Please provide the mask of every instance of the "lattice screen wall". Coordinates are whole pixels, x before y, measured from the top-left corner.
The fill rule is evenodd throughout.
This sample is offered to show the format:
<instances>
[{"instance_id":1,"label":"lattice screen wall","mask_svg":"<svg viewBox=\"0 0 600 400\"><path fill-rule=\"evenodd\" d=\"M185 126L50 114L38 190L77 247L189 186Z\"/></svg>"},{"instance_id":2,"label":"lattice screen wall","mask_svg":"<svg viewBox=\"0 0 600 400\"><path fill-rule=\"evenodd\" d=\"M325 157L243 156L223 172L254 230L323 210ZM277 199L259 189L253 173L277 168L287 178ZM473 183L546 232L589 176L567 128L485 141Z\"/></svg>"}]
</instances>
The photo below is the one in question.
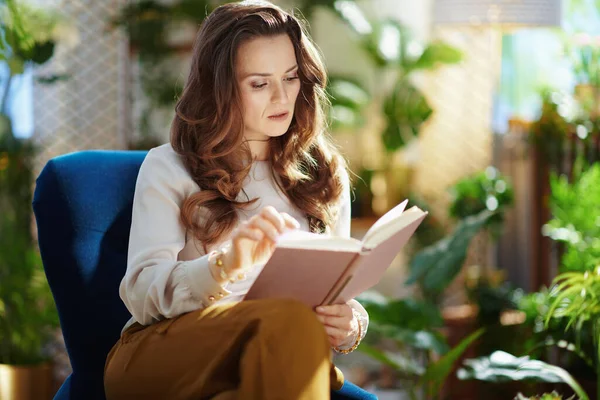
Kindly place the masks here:
<instances>
[{"instance_id":1,"label":"lattice screen wall","mask_svg":"<svg viewBox=\"0 0 600 400\"><path fill-rule=\"evenodd\" d=\"M124 35L116 31L107 32L107 21L128 0L36 0L40 5L56 7L76 25L79 37L78 45L74 48L63 52L59 47L52 61L37 71L38 75L67 72L71 75L70 79L50 86L35 84L34 116L35 120L35 137L42 150L37 169L41 169L48 159L61 154L86 149L118 149L124 147L130 127L129 104L127 100L128 86L128 47Z\"/></svg>"},{"instance_id":2,"label":"lattice screen wall","mask_svg":"<svg viewBox=\"0 0 600 400\"><path fill-rule=\"evenodd\" d=\"M498 42L499 33L488 29L464 28L436 29L435 36L463 50L465 59L460 65L442 68L427 76L426 83L421 86L435 112L420 136L420 155L414 182L418 192L426 196L439 217L446 215L449 197L445 190L463 176L479 171L488 166L492 159L492 141L491 124L493 96L498 74L498 60L500 49Z\"/></svg>"},{"instance_id":3,"label":"lattice screen wall","mask_svg":"<svg viewBox=\"0 0 600 400\"><path fill-rule=\"evenodd\" d=\"M443 220L447 215L450 198L447 189L461 178L482 170L492 163L492 148L493 136L491 131L492 109L494 94L499 74L501 50L500 44L501 32L487 28L466 27L462 28L436 28L432 35L463 50L465 59L460 65L443 68L427 76L423 89L432 107L436 111L420 135L419 158L414 181L416 191L426 198L434 214ZM481 233L475 237L468 251L466 265L476 265L489 267L492 262L491 255L492 248L487 234ZM459 303L464 302L463 275L449 289L448 303Z\"/></svg>"}]
</instances>

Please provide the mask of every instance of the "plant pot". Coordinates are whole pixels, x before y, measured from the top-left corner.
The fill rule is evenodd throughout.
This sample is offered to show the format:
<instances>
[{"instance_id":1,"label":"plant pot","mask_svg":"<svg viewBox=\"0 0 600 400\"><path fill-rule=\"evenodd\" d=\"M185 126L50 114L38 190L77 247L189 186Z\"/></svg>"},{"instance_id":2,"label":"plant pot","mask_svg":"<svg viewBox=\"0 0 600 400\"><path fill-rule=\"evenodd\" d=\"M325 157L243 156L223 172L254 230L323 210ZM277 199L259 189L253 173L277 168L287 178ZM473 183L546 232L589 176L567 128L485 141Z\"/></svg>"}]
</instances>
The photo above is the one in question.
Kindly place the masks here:
<instances>
[{"instance_id":1,"label":"plant pot","mask_svg":"<svg viewBox=\"0 0 600 400\"><path fill-rule=\"evenodd\" d=\"M47 400L51 399L53 395L52 386L52 369L51 362L32 366L19 366L0 364L0 400Z\"/></svg>"},{"instance_id":2,"label":"plant pot","mask_svg":"<svg viewBox=\"0 0 600 400\"><path fill-rule=\"evenodd\" d=\"M442 314L444 321L444 332L450 347L456 346L465 338L477 330L478 326L477 320L478 310L477 306L470 304L465 304L461 305L443 307ZM477 383L472 381L462 381L457 378L456 371L465 359L476 357L475 344L472 344L465 352L454 365L451 372L442 389L442 398L469 400L479 399L477 391Z\"/></svg>"}]
</instances>

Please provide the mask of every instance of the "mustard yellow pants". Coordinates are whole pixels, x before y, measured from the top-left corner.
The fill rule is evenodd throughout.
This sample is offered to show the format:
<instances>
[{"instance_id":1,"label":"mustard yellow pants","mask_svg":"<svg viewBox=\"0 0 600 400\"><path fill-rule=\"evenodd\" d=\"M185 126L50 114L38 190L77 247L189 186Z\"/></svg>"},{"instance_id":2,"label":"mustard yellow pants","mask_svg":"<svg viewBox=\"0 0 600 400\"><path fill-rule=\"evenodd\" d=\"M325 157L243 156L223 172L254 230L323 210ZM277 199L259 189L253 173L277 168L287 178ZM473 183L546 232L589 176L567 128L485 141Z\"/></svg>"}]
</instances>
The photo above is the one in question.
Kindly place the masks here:
<instances>
[{"instance_id":1,"label":"mustard yellow pants","mask_svg":"<svg viewBox=\"0 0 600 400\"><path fill-rule=\"evenodd\" d=\"M211 398L224 391L233 390L239 400L317 400L330 398L330 390L340 389L343 383L343 375L332 363L331 349L323 326L310 308L294 300L269 299L219 305L189 313L148 326L135 324L124 332L107 357L104 380L107 400L138 399L198 400Z\"/></svg>"}]
</instances>

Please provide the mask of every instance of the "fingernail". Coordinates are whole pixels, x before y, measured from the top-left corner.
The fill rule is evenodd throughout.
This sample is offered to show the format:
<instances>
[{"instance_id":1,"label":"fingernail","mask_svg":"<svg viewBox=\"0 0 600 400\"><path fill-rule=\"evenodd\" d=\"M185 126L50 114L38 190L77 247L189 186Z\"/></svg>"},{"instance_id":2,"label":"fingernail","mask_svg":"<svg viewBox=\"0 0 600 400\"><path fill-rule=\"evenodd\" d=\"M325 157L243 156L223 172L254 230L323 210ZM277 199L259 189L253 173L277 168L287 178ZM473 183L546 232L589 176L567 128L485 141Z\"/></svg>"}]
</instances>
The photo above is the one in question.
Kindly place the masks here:
<instances>
[{"instance_id":1,"label":"fingernail","mask_svg":"<svg viewBox=\"0 0 600 400\"><path fill-rule=\"evenodd\" d=\"M321 312L323 312L325 310L324 307L318 307L317 306L316 311Z\"/></svg>"}]
</instances>

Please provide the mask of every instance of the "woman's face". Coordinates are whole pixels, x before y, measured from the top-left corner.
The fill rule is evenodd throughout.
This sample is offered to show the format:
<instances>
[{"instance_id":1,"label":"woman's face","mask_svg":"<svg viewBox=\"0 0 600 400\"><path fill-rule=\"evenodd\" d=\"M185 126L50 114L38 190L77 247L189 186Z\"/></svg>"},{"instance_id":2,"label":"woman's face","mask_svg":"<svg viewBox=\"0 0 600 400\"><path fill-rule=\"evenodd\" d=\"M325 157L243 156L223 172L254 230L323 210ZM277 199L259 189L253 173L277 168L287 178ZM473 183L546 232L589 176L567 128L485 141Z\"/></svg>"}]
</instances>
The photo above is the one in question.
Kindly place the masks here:
<instances>
[{"instance_id":1,"label":"woman's face","mask_svg":"<svg viewBox=\"0 0 600 400\"><path fill-rule=\"evenodd\" d=\"M283 135L289 128L294 112L295 104L300 88L297 61L292 43L288 35L283 34L279 36L254 38L243 43L238 49L236 65L236 76L242 99L244 126L244 138L249 139L264 139Z\"/></svg>"}]
</instances>

